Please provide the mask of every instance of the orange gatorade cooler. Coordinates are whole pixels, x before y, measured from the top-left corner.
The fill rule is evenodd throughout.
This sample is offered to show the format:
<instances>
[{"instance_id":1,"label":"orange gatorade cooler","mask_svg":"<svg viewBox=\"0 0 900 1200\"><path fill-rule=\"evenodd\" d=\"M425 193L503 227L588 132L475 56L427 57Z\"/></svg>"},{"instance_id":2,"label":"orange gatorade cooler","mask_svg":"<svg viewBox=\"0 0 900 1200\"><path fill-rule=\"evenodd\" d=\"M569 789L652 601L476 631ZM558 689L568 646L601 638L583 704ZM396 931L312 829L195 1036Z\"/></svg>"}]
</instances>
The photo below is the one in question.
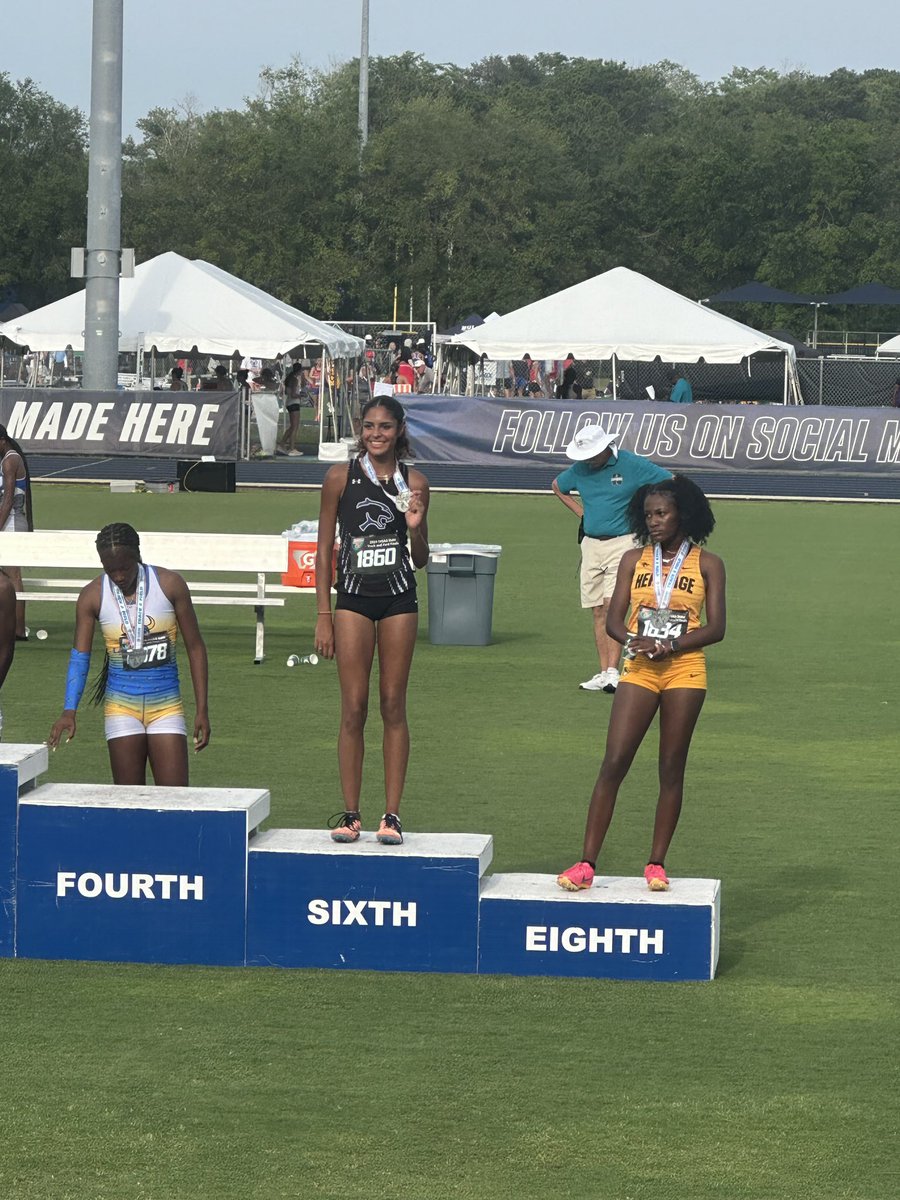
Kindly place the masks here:
<instances>
[{"instance_id":1,"label":"orange gatorade cooler","mask_svg":"<svg viewBox=\"0 0 900 1200\"><path fill-rule=\"evenodd\" d=\"M302 541L288 540L288 569L281 577L282 585L306 588L314 588L316 584L316 574L315 565L317 549L317 541ZM336 568L337 554L337 546L335 546L333 556L333 572Z\"/></svg>"}]
</instances>

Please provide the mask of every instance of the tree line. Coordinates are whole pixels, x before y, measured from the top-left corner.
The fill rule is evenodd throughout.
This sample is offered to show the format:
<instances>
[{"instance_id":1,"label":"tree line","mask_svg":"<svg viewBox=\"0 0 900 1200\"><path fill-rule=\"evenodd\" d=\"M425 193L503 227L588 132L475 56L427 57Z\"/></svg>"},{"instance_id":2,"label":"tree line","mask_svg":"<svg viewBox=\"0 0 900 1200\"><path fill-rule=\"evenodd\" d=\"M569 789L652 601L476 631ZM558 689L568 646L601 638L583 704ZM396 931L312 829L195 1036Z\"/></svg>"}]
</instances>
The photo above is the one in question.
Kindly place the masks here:
<instances>
[{"instance_id":1,"label":"tree line","mask_svg":"<svg viewBox=\"0 0 900 1200\"><path fill-rule=\"evenodd\" d=\"M740 69L711 84L669 61L643 67L551 54L489 58L464 68L405 54L370 62L370 139L360 156L357 131L357 62L311 71L298 59L285 69L263 72L259 94L237 109L198 113L188 108L155 108L138 122L139 135L123 144L123 244L135 247L139 262L166 250L209 261L318 316L346 320L389 317L396 283L404 314L412 291L416 319L423 319L429 288L432 317L444 325L472 311L507 311L620 264L698 299L755 278L789 290L822 294L872 280L900 286L900 72L838 70L829 75ZM17 298L32 308L75 289L68 275L70 246L84 244L86 179L86 118L35 87L0 75L0 164L6 197L0 231L0 299ZM758 325L806 328L806 310L745 307L726 311ZM860 312L853 319L897 322L897 314Z\"/></svg>"}]
</instances>

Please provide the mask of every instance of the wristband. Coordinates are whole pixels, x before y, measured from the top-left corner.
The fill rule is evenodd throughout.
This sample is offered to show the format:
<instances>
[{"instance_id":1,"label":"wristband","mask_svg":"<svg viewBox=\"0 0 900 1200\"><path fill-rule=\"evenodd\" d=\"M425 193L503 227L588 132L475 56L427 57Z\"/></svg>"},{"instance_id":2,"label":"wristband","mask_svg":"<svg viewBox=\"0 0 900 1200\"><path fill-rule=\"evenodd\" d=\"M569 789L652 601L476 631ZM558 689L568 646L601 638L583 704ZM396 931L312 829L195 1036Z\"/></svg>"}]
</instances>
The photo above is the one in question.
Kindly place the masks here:
<instances>
[{"instance_id":1,"label":"wristband","mask_svg":"<svg viewBox=\"0 0 900 1200\"><path fill-rule=\"evenodd\" d=\"M670 650L672 654L679 652L679 638L675 637L677 638L670 639Z\"/></svg>"},{"instance_id":2,"label":"wristband","mask_svg":"<svg viewBox=\"0 0 900 1200\"><path fill-rule=\"evenodd\" d=\"M90 658L90 652L82 652L72 649L70 656L66 682L64 705L65 710L77 710L86 684L88 674Z\"/></svg>"}]
</instances>

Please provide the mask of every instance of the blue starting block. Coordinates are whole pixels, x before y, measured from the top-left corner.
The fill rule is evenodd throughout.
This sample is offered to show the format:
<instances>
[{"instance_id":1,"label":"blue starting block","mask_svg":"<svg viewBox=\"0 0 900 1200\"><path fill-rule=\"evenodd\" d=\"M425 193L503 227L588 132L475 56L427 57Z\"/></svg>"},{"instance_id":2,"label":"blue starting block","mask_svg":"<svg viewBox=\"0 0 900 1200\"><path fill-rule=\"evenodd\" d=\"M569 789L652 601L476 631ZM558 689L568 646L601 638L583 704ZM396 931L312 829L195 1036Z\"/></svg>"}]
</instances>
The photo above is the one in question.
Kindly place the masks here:
<instances>
[{"instance_id":1,"label":"blue starting block","mask_svg":"<svg viewBox=\"0 0 900 1200\"><path fill-rule=\"evenodd\" d=\"M15 886L18 812L19 797L33 788L38 777L48 768L48 751L45 745L0 744L0 957L12 957L15 953Z\"/></svg>"},{"instance_id":2,"label":"blue starting block","mask_svg":"<svg viewBox=\"0 0 900 1200\"><path fill-rule=\"evenodd\" d=\"M500 874L484 880L480 901L479 972L664 981L675 980L708 980L714 977L719 948L720 882L708 879L673 879L669 892L650 892L642 878L596 877L591 888L574 894L560 890L553 875Z\"/></svg>"},{"instance_id":3,"label":"blue starting block","mask_svg":"<svg viewBox=\"0 0 900 1200\"><path fill-rule=\"evenodd\" d=\"M401 971L475 972L477 968L479 882L492 857L492 840L488 835L408 833L402 846L381 846L370 833L351 845L333 844L327 831L280 829L263 832L250 844L247 943L247 964L292 967L358 968Z\"/></svg>"},{"instance_id":4,"label":"blue starting block","mask_svg":"<svg viewBox=\"0 0 900 1200\"><path fill-rule=\"evenodd\" d=\"M41 786L19 799L16 954L25 957L243 966L245 959L247 848L249 835L269 813L269 792L262 790L138 787L58 784Z\"/></svg>"}]
</instances>

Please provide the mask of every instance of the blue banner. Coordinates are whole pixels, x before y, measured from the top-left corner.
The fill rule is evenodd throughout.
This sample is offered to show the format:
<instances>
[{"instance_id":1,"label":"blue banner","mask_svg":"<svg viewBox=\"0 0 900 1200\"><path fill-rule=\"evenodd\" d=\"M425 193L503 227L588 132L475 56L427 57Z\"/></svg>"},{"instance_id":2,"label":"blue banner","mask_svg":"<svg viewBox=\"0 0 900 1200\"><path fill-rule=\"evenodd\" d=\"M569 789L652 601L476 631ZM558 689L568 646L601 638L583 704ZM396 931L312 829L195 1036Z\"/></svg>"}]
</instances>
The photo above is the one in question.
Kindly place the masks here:
<instances>
[{"instance_id":1,"label":"blue banner","mask_svg":"<svg viewBox=\"0 0 900 1200\"><path fill-rule=\"evenodd\" d=\"M566 466L565 447L583 425L599 424L619 437L619 445L677 472L754 469L811 472L821 471L895 475L900 458L900 410L885 407L848 409L828 406L680 405L659 402L567 401L434 395L409 397L405 406L413 451L418 463L462 463L481 466L546 465L550 474Z\"/></svg>"}]
</instances>

